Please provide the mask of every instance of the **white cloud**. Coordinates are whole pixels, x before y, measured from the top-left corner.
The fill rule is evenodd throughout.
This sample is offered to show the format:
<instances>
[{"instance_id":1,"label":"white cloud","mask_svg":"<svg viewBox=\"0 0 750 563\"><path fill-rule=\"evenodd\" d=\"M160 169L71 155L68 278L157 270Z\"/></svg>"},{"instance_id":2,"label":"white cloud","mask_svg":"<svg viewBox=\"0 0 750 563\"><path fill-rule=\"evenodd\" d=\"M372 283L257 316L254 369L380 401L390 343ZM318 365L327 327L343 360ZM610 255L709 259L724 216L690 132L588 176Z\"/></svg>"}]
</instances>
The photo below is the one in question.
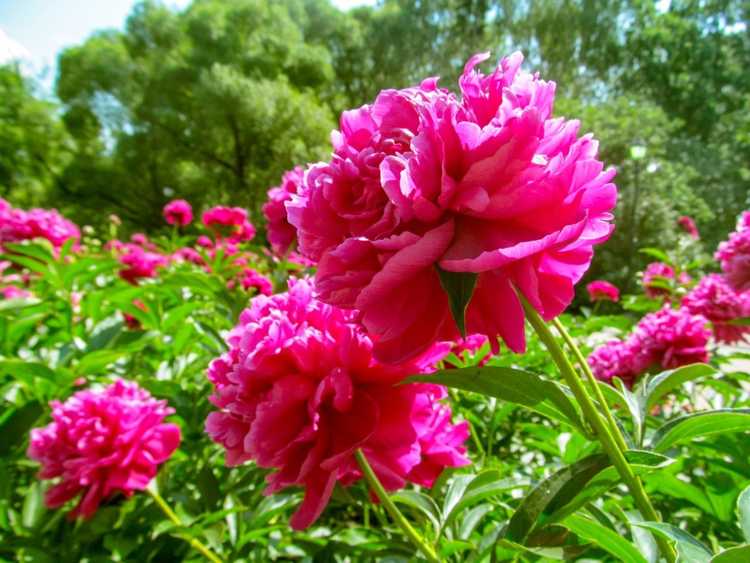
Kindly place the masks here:
<instances>
[{"instance_id":1,"label":"white cloud","mask_svg":"<svg viewBox=\"0 0 750 563\"><path fill-rule=\"evenodd\" d=\"M0 64L6 64L14 61L25 62L30 61L32 57L30 52L21 44L10 37L0 28Z\"/></svg>"}]
</instances>

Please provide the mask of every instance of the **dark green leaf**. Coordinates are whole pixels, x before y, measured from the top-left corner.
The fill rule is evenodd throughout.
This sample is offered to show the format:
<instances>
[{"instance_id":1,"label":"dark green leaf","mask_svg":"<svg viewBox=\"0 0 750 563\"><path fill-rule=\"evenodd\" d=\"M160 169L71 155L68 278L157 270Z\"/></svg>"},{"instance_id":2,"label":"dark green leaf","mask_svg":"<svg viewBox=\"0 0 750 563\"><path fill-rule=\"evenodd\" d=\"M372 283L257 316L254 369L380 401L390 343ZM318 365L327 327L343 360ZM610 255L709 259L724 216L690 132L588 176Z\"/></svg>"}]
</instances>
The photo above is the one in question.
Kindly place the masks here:
<instances>
[{"instance_id":1,"label":"dark green leaf","mask_svg":"<svg viewBox=\"0 0 750 563\"><path fill-rule=\"evenodd\" d=\"M450 272L442 269L438 266L436 266L439 276L441 285L448 296L451 312L457 327L462 337L466 337L465 318L465 313L474 291L479 274L467 272Z\"/></svg>"},{"instance_id":2,"label":"dark green leaf","mask_svg":"<svg viewBox=\"0 0 750 563\"><path fill-rule=\"evenodd\" d=\"M646 380L643 387L638 389L645 399L645 410L650 410L664 395L677 388L686 382L695 380L713 375L717 373L716 369L706 364L693 364L660 373Z\"/></svg>"},{"instance_id":3,"label":"dark green leaf","mask_svg":"<svg viewBox=\"0 0 750 563\"><path fill-rule=\"evenodd\" d=\"M741 545L723 551L713 557L710 561L710 563L746 563L750 561L750 545Z\"/></svg>"},{"instance_id":4,"label":"dark green leaf","mask_svg":"<svg viewBox=\"0 0 750 563\"><path fill-rule=\"evenodd\" d=\"M737 513L738 523L743 533L746 542L750 542L750 486L747 486L740 494L737 500L736 511Z\"/></svg>"},{"instance_id":5,"label":"dark green leaf","mask_svg":"<svg viewBox=\"0 0 750 563\"><path fill-rule=\"evenodd\" d=\"M717 433L738 432L750 430L750 409L721 409L690 414L670 420L658 429L650 439L653 450L661 452L680 442Z\"/></svg>"},{"instance_id":6,"label":"dark green leaf","mask_svg":"<svg viewBox=\"0 0 750 563\"><path fill-rule=\"evenodd\" d=\"M648 563L646 559L641 555L636 547L619 534L593 520L577 514L574 514L564 519L563 524L580 537L585 539L594 543L615 557L619 561L627 563Z\"/></svg>"},{"instance_id":7,"label":"dark green leaf","mask_svg":"<svg viewBox=\"0 0 750 563\"><path fill-rule=\"evenodd\" d=\"M713 553L704 545L690 534L668 523L656 522L640 522L633 525L648 529L670 541L674 544L678 554L678 563L709 563Z\"/></svg>"}]
</instances>

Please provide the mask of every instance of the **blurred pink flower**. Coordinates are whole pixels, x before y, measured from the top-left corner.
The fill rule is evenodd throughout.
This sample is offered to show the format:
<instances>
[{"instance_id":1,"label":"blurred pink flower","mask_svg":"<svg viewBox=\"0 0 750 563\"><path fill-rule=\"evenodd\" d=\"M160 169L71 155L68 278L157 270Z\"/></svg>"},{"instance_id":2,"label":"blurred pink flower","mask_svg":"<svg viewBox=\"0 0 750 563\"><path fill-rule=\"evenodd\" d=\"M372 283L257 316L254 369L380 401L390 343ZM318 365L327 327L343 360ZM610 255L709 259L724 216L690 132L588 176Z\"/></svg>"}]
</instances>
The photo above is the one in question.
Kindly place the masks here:
<instances>
[{"instance_id":1,"label":"blurred pink flower","mask_svg":"<svg viewBox=\"0 0 750 563\"><path fill-rule=\"evenodd\" d=\"M633 341L612 340L594 350L588 358L588 362L596 378L611 384L614 377L620 378L628 387L632 387L635 380L646 366L641 365Z\"/></svg>"},{"instance_id":2,"label":"blurred pink flower","mask_svg":"<svg viewBox=\"0 0 750 563\"><path fill-rule=\"evenodd\" d=\"M144 490L157 472L158 466L166 461L181 442L179 426L162 421L175 411L164 402L157 400L136 384L119 379L104 389L79 391L63 403L56 401L51 402L53 421L45 427L32 429L27 456L43 465L38 476L42 479L61 479L46 492L45 500L48 507L56 508L81 495L70 516L92 517L101 502L110 498L118 492L130 497L136 490Z\"/></svg>"},{"instance_id":3,"label":"blurred pink flower","mask_svg":"<svg viewBox=\"0 0 750 563\"><path fill-rule=\"evenodd\" d=\"M180 248L172 254L172 260L179 262L190 262L197 265L203 265L206 263L200 253L193 248L189 247Z\"/></svg>"},{"instance_id":4,"label":"blurred pink flower","mask_svg":"<svg viewBox=\"0 0 750 563\"><path fill-rule=\"evenodd\" d=\"M715 339L720 342L732 344L744 339L750 332L750 326L743 326L730 324L731 321L750 316L750 292L737 293L728 283L724 276L717 274L708 274L682 299L683 306L693 314L702 315L711 322Z\"/></svg>"},{"instance_id":5,"label":"blurred pink flower","mask_svg":"<svg viewBox=\"0 0 750 563\"><path fill-rule=\"evenodd\" d=\"M193 214L191 205L186 201L182 199L177 199L166 204L163 210L164 217L167 223L171 225L185 226L191 223L193 219Z\"/></svg>"},{"instance_id":6,"label":"blurred pink flower","mask_svg":"<svg viewBox=\"0 0 750 563\"><path fill-rule=\"evenodd\" d=\"M448 272L479 275L467 312L467 332L487 334L496 351L499 335L513 351L525 350L524 313L513 286L517 287L546 320L560 314L573 299L574 287L591 263L594 245L605 241L613 230L611 213L616 201L616 187L610 182L616 172L597 159L598 143L589 135L578 137L579 121L551 117L555 86L519 69L523 56L518 52L502 60L489 77L474 68L489 57L488 53L470 58L459 81L462 98L438 87L436 78L424 80L418 87L382 91L373 104L342 113L339 131L334 132L332 160L308 167L298 194L286 203L289 221L297 228L299 249L318 264L316 285L321 300L340 307L359 310L359 320L375 343L375 355L383 361L396 362L416 356L438 340L453 340L458 334L436 266Z\"/></svg>"},{"instance_id":7,"label":"blurred pink flower","mask_svg":"<svg viewBox=\"0 0 750 563\"><path fill-rule=\"evenodd\" d=\"M234 243L245 242L251 240L254 236L256 231L253 225L249 222L246 209L235 207L216 206L203 213L202 218L203 224L213 232L218 239L227 238Z\"/></svg>"},{"instance_id":8,"label":"blurred pink flower","mask_svg":"<svg viewBox=\"0 0 750 563\"><path fill-rule=\"evenodd\" d=\"M304 171L302 167L298 166L293 169L284 173L280 186L272 188L268 191L268 200L263 206L262 210L267 222L267 237L273 249L277 254L282 255L286 253L296 240L296 229L288 222L285 202L291 200L292 194L296 194L303 179Z\"/></svg>"},{"instance_id":9,"label":"blurred pink flower","mask_svg":"<svg viewBox=\"0 0 750 563\"><path fill-rule=\"evenodd\" d=\"M304 488L306 497L290 521L295 530L307 527L316 520L326 506L337 481L346 487L362 477L353 454L360 447L388 491L403 487L408 480L430 487L443 468L468 464L463 444L468 436L468 423L450 423L450 408L439 401L446 395L441 387L428 384L394 385L409 375L429 369L421 359L399 365L382 365L372 357L372 343L355 322L353 314L315 300L311 283L306 280L290 280L288 292L271 296L256 296L240 316L239 323L228 337L229 351L209 364L208 377L216 388L211 400L219 409L206 420L206 431L212 439L225 447L228 466L254 460L258 466L276 470L268 476L267 495L292 485ZM423 361L434 362L431 356Z\"/></svg>"},{"instance_id":10,"label":"blurred pink flower","mask_svg":"<svg viewBox=\"0 0 750 563\"><path fill-rule=\"evenodd\" d=\"M27 211L13 208L8 202L0 198L0 249L3 243L12 243L41 238L48 240L58 250L68 239L73 239L75 248L80 240L80 232L77 226L63 217L54 209L32 209Z\"/></svg>"},{"instance_id":11,"label":"blurred pink flower","mask_svg":"<svg viewBox=\"0 0 750 563\"><path fill-rule=\"evenodd\" d=\"M11 285L0 288L0 295L5 299L19 299L31 297L32 293L30 291Z\"/></svg>"},{"instance_id":12,"label":"blurred pink flower","mask_svg":"<svg viewBox=\"0 0 750 563\"><path fill-rule=\"evenodd\" d=\"M603 300L607 300L615 302L619 301L620 294L618 288L609 282L602 280L596 280L587 284L586 288L590 301L594 302Z\"/></svg>"},{"instance_id":13,"label":"blurred pink flower","mask_svg":"<svg viewBox=\"0 0 750 563\"><path fill-rule=\"evenodd\" d=\"M681 216L678 220L678 225L690 236L694 239L699 239L700 237L695 221L691 217L687 216Z\"/></svg>"},{"instance_id":14,"label":"blurred pink flower","mask_svg":"<svg viewBox=\"0 0 750 563\"><path fill-rule=\"evenodd\" d=\"M168 257L162 255L154 252L150 252L134 244L126 245L125 252L119 258L120 263L126 267L119 271L120 277L132 284L137 284L139 279L156 277L158 269L168 266L169 261Z\"/></svg>"},{"instance_id":15,"label":"blurred pink flower","mask_svg":"<svg viewBox=\"0 0 750 563\"><path fill-rule=\"evenodd\" d=\"M240 275L241 279L241 283L244 289L247 290L251 288L255 288L258 294L271 295L273 292L273 283L265 276L256 271L251 268L245 268Z\"/></svg>"},{"instance_id":16,"label":"blurred pink flower","mask_svg":"<svg viewBox=\"0 0 750 563\"><path fill-rule=\"evenodd\" d=\"M647 265L643 273L642 283L646 296L650 298L667 297L671 296L672 291L671 287L675 279L675 270L670 266L661 262L654 262ZM681 272L676 282L682 285L690 284L691 278L686 272Z\"/></svg>"},{"instance_id":17,"label":"blurred pink flower","mask_svg":"<svg viewBox=\"0 0 750 563\"><path fill-rule=\"evenodd\" d=\"M709 361L709 353L706 346L711 335L706 317L692 314L685 308L673 309L667 305L660 310L643 317L635 327L630 344L636 352L638 364L644 366L658 366L664 369L674 368L692 363Z\"/></svg>"},{"instance_id":18,"label":"blurred pink flower","mask_svg":"<svg viewBox=\"0 0 750 563\"><path fill-rule=\"evenodd\" d=\"M742 215L736 231L730 234L728 240L721 243L714 257L720 261L722 270L725 274L728 282L736 291L750 291L750 212L745 211Z\"/></svg>"}]
</instances>

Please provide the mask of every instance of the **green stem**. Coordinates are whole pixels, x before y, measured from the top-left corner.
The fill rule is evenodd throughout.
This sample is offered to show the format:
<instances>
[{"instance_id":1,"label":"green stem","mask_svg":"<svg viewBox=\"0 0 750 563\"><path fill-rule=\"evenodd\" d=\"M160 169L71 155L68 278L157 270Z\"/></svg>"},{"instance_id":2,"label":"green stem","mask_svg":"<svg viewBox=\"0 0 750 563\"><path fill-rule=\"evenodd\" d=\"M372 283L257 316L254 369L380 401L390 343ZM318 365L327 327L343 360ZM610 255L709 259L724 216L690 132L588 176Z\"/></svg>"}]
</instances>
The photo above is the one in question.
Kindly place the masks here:
<instances>
[{"instance_id":1,"label":"green stem","mask_svg":"<svg viewBox=\"0 0 750 563\"><path fill-rule=\"evenodd\" d=\"M425 556L429 561L439 563L439 559L434 550L409 523L390 498L374 472L366 458L361 450L356 450L355 455L356 459L369 485L374 491L391 517L413 543Z\"/></svg>"},{"instance_id":2,"label":"green stem","mask_svg":"<svg viewBox=\"0 0 750 563\"><path fill-rule=\"evenodd\" d=\"M560 334L568 347L572 352L585 375L592 389L609 426L610 431L615 439L620 450L624 452L629 449L622 433L604 397L597 379L595 377L581 351L558 318L555 318L552 322L553 325Z\"/></svg>"},{"instance_id":3,"label":"green stem","mask_svg":"<svg viewBox=\"0 0 750 563\"><path fill-rule=\"evenodd\" d=\"M146 489L151 496L170 521L180 528L185 527L178 515L174 512L168 504L152 486ZM223 563L222 559L216 555L205 545L195 538L191 538L183 537L193 548L213 563Z\"/></svg>"},{"instance_id":4,"label":"green stem","mask_svg":"<svg viewBox=\"0 0 750 563\"><path fill-rule=\"evenodd\" d=\"M518 294L528 320L547 349L577 400L586 418L592 426L604 450L633 496L636 505L646 520L658 522L660 518L650 501L640 480L635 474L626 459L616 440L600 415L581 380L549 328L537 312L519 292ZM670 544L662 538L657 538L660 549L667 560L672 563L676 560L676 553Z\"/></svg>"}]
</instances>

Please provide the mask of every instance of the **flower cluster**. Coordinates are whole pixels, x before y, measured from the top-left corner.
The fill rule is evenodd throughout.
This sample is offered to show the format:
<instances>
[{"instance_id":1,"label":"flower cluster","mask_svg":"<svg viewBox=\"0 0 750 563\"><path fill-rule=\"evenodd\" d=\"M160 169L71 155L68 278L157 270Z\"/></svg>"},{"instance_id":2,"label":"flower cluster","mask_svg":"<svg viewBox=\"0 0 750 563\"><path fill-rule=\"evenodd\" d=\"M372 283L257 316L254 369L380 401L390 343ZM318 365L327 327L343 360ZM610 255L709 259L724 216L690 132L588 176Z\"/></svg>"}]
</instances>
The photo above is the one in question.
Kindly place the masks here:
<instances>
[{"instance_id":1,"label":"flower cluster","mask_svg":"<svg viewBox=\"0 0 750 563\"><path fill-rule=\"evenodd\" d=\"M308 167L298 192L286 205L290 223L297 227L299 248L308 258L318 261L317 286L320 299L332 305L354 310L374 342L377 358L394 363L419 355L437 340L455 340L457 331L439 273L477 281L465 315L467 332L486 334L496 350L499 335L513 351L525 349L524 314L516 289L548 320L561 313L573 299L573 288L590 265L594 246L609 238L617 188L610 182L616 172L597 159L598 143L590 135L578 136L579 122L551 116L556 85L520 70L523 55L516 53L504 59L489 76L475 68L490 55L480 53L469 60L459 81L460 97L438 87L436 78L426 79L418 87L382 91L373 104L342 113L339 131L334 132L332 160Z\"/></svg>"},{"instance_id":2,"label":"flower cluster","mask_svg":"<svg viewBox=\"0 0 750 563\"><path fill-rule=\"evenodd\" d=\"M720 244L714 258L721 262L721 267L730 285L737 291L750 291L750 210L742 214L736 231L730 234L729 239Z\"/></svg>"},{"instance_id":3,"label":"flower cluster","mask_svg":"<svg viewBox=\"0 0 750 563\"><path fill-rule=\"evenodd\" d=\"M58 483L47 491L45 500L48 507L54 508L80 496L71 516L91 517L102 501L110 498L118 492L128 496L139 490L144 490L157 472L158 466L169 458L181 441L179 426L163 422L164 418L174 412L164 401L157 400L135 383L118 380L104 389L79 391L63 403L54 400L51 404L53 421L45 427L32 429L28 457L43 464L39 476L43 479L59 479Z\"/></svg>"},{"instance_id":4,"label":"flower cluster","mask_svg":"<svg viewBox=\"0 0 750 563\"><path fill-rule=\"evenodd\" d=\"M288 221L285 202L291 200L293 194L297 193L303 180L304 172L302 167L298 166L283 175L281 185L270 189L268 193L268 200L263 206L262 210L267 222L267 237L274 251L280 255L285 254L292 246L296 239L296 230Z\"/></svg>"},{"instance_id":5,"label":"flower cluster","mask_svg":"<svg viewBox=\"0 0 750 563\"><path fill-rule=\"evenodd\" d=\"M609 282L602 280L596 280L587 284L586 288L590 301L594 302L606 300L614 302L619 301L620 294L618 288Z\"/></svg>"},{"instance_id":6,"label":"flower cluster","mask_svg":"<svg viewBox=\"0 0 750 563\"><path fill-rule=\"evenodd\" d=\"M647 265L642 277L642 283L646 296L650 298L669 297L672 293L672 286L676 283L682 285L690 284L691 278L686 272L681 272L679 276L675 279L675 271L673 267L661 262L654 262Z\"/></svg>"},{"instance_id":7,"label":"flower cluster","mask_svg":"<svg viewBox=\"0 0 750 563\"><path fill-rule=\"evenodd\" d=\"M707 346L711 334L705 317L692 314L686 308L674 309L667 305L660 310L645 316L641 319L629 337L624 341L612 341L597 349L589 356L588 361L596 377L609 382L615 375L630 385L642 374L651 368L666 369L674 368L692 363L709 361Z\"/></svg>"},{"instance_id":8,"label":"flower cluster","mask_svg":"<svg viewBox=\"0 0 750 563\"><path fill-rule=\"evenodd\" d=\"M3 243L11 243L38 238L46 239L57 249L70 239L74 240L76 245L80 240L80 232L77 226L63 217L55 209L32 209L27 211L13 207L6 201L0 198L0 250Z\"/></svg>"},{"instance_id":9,"label":"flower cluster","mask_svg":"<svg viewBox=\"0 0 750 563\"><path fill-rule=\"evenodd\" d=\"M186 201L182 199L177 199L166 204L163 210L163 214L166 221L169 225L185 226L191 223L193 219L193 215L192 206Z\"/></svg>"},{"instance_id":10,"label":"flower cluster","mask_svg":"<svg viewBox=\"0 0 750 563\"><path fill-rule=\"evenodd\" d=\"M711 274L704 277L682 300L683 306L692 313L702 315L712 323L712 328L715 339L720 342L732 344L744 339L750 332L750 326L743 326L732 324L735 320L750 316L750 291L740 293L735 291L729 284L724 276L719 274Z\"/></svg>"},{"instance_id":11,"label":"flower cluster","mask_svg":"<svg viewBox=\"0 0 750 563\"><path fill-rule=\"evenodd\" d=\"M276 470L268 478L267 494L291 486L304 487L306 497L290 522L295 529L304 528L316 520L328 502L335 484L349 485L362 477L353 453L360 448L388 490L402 488L408 480L429 487L444 468L468 464L463 444L469 435L467 423L451 424L451 409L440 401L446 396L443 387L427 384L394 385L407 376L425 370L424 359L398 365L383 365L372 357L373 342L361 331L352 314L315 300L312 285L308 280L290 280L288 293L255 297L228 338L229 351L211 363L207 375L216 388L211 400L220 410L209 415L205 429L213 440L225 446L228 465L236 465L253 459L259 466Z\"/></svg>"}]
</instances>

